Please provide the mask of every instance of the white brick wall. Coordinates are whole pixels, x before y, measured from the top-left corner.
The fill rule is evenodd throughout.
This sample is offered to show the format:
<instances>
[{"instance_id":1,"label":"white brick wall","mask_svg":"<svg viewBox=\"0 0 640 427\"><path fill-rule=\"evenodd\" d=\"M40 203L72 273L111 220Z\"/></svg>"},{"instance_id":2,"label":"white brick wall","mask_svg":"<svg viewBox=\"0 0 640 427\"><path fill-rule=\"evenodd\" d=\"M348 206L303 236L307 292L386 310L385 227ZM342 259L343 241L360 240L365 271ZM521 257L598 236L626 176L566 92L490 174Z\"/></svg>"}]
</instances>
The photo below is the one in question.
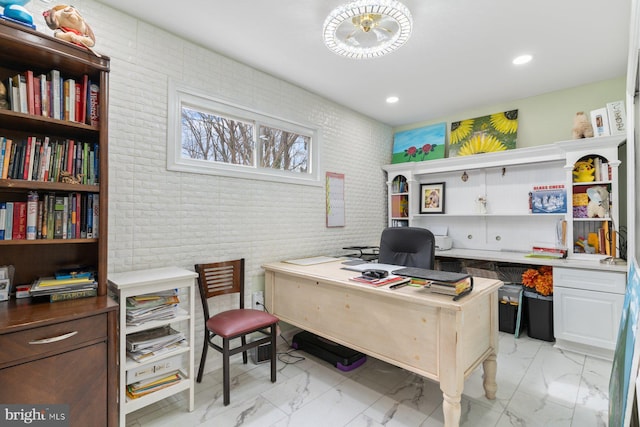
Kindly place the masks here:
<instances>
[{"instance_id":1,"label":"white brick wall","mask_svg":"<svg viewBox=\"0 0 640 427\"><path fill-rule=\"evenodd\" d=\"M109 121L109 273L171 265L192 269L195 263L245 257L248 302L252 290L264 288L263 263L287 258L339 253L342 246L358 244L376 244L386 221L386 185L381 166L390 161L392 138L391 128L281 80L217 54L94 1L82 0L74 2L96 34L95 50L111 58ZM320 176L329 171L345 174L346 227L342 228L325 228L325 187L294 185L166 171L167 89L169 78L201 89L203 93L281 117L318 126L322 133ZM40 14L48 7L40 2L30 2L26 7L33 13L38 30L51 35ZM219 364L217 352L211 350L207 368L208 372ZM196 364L200 359L202 327L197 327ZM198 301L198 326L202 316Z\"/></svg>"}]
</instances>

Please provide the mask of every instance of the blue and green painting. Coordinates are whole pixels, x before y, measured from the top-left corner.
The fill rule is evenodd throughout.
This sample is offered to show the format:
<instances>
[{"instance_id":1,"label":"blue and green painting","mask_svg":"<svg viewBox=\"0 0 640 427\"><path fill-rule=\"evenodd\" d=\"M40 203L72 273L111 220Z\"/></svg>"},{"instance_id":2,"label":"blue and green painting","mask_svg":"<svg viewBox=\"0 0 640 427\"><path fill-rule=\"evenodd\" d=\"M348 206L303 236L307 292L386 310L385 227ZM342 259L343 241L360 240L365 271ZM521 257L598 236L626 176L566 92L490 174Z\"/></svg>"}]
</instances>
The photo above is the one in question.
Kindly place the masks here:
<instances>
[{"instance_id":1,"label":"blue and green painting","mask_svg":"<svg viewBox=\"0 0 640 427\"><path fill-rule=\"evenodd\" d=\"M394 136L392 163L415 162L444 158L445 154L446 122L436 124L414 129L398 132Z\"/></svg>"}]
</instances>

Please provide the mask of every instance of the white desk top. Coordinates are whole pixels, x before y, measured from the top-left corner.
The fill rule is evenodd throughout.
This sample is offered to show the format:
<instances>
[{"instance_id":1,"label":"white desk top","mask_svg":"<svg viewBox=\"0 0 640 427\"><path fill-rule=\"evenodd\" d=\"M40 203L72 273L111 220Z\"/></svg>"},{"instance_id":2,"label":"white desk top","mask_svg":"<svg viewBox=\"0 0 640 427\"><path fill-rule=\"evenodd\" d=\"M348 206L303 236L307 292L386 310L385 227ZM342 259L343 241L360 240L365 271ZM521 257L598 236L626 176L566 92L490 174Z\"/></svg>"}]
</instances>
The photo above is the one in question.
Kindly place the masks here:
<instances>
[{"instance_id":1,"label":"white desk top","mask_svg":"<svg viewBox=\"0 0 640 427\"><path fill-rule=\"evenodd\" d=\"M435 257L444 257L460 259L469 259L514 263L538 265L548 265L556 267L578 268L582 269L627 272L627 264L607 264L594 260L579 259L575 258L558 259L527 257L527 253L521 252L499 251L451 248L453 249L441 251L436 250Z\"/></svg>"}]
</instances>

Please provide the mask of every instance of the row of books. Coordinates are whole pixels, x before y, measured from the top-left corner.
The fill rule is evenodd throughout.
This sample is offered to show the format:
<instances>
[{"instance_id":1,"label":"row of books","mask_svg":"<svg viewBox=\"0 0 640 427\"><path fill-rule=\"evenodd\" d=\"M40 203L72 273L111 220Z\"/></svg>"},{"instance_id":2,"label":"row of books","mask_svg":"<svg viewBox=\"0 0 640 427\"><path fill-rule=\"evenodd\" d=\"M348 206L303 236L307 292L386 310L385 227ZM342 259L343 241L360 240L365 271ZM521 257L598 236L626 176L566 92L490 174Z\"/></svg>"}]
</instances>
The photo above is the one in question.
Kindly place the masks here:
<instances>
[{"instance_id":1,"label":"row of books","mask_svg":"<svg viewBox=\"0 0 640 427\"><path fill-rule=\"evenodd\" d=\"M126 301L126 320L128 326L136 326L154 320L162 320L174 318L178 311L178 306L180 301L176 288L171 290L128 297Z\"/></svg>"},{"instance_id":2,"label":"row of books","mask_svg":"<svg viewBox=\"0 0 640 427\"><path fill-rule=\"evenodd\" d=\"M45 193L41 195L36 192L30 192L27 201L0 202L0 240L72 239L99 238L99 195L95 193Z\"/></svg>"},{"instance_id":3,"label":"row of books","mask_svg":"<svg viewBox=\"0 0 640 427\"><path fill-rule=\"evenodd\" d=\"M406 180L407 179L401 179L400 177L396 177L392 182L392 190L391 188L392 193L404 193L408 192L408 184Z\"/></svg>"},{"instance_id":4,"label":"row of books","mask_svg":"<svg viewBox=\"0 0 640 427\"><path fill-rule=\"evenodd\" d=\"M8 79L7 93L12 111L57 119L77 122L97 126L99 122L99 85L91 81L86 74L77 79L61 76L60 71L53 68L50 72L36 75L31 69L13 76Z\"/></svg>"},{"instance_id":5,"label":"row of books","mask_svg":"<svg viewBox=\"0 0 640 427\"><path fill-rule=\"evenodd\" d=\"M41 138L34 136L20 141L0 136L0 162L2 179L18 179L32 181L60 182L65 173L75 178L79 177L81 184L95 185L99 184L99 144L77 141L71 139L59 140L53 140L48 137Z\"/></svg>"}]
</instances>

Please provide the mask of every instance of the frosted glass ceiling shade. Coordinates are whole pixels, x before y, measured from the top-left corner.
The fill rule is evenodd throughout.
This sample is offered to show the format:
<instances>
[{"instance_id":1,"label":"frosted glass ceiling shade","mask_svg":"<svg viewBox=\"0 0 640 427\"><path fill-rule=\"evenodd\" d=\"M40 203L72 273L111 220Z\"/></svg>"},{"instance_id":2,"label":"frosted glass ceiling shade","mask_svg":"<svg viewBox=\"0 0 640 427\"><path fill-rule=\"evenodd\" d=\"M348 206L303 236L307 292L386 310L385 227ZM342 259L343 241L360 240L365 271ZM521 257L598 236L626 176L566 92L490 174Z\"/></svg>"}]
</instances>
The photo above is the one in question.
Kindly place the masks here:
<instances>
[{"instance_id":1,"label":"frosted glass ceiling shade","mask_svg":"<svg viewBox=\"0 0 640 427\"><path fill-rule=\"evenodd\" d=\"M383 56L401 47L410 38L413 22L409 9L398 1L388 0L369 1L357 0L340 6L333 10L326 19L323 26L323 38L328 48L337 54L354 59L363 59Z\"/></svg>"}]
</instances>

